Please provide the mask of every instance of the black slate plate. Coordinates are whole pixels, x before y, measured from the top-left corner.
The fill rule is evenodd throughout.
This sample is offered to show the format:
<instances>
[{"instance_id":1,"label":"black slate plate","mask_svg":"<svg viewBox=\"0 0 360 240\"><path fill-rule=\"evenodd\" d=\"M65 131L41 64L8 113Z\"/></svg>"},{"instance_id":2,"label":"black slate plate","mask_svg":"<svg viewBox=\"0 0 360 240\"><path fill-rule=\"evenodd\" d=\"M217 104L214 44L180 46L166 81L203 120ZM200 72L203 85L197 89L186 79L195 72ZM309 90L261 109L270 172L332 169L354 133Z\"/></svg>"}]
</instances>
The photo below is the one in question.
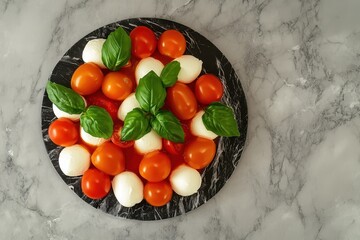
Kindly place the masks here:
<instances>
[{"instance_id":1,"label":"black slate plate","mask_svg":"<svg viewBox=\"0 0 360 240\"><path fill-rule=\"evenodd\" d=\"M219 77L223 82L225 87L224 96L222 101L233 108L239 125L241 136L230 138L221 138L217 147L217 153L216 157L211 164L203 171L202 176L203 182L197 194L187 197L181 197L174 193L173 198L166 206L160 207L153 207L149 205L144 201L130 208L127 208L120 205L111 191L106 198L99 200L93 200L88 198L82 193L80 185L81 177L67 177L61 171L58 164L58 156L62 148L53 144L48 136L48 128L50 124L55 118L52 109L52 105L45 91L43 99L42 112L42 130L44 142L51 161L57 172L68 186L73 191L86 202L94 207L112 215L130 219L147 220L156 220L174 217L190 211L205 203L217 193L222 188L233 172L239 161L242 153L246 138L247 128L247 105L245 97L240 81L231 65L224 55L207 39L195 31L181 24L168 20L152 18L137 18L124 20L104 26L90 33L80 40L69 49L55 67L50 77L51 81L70 87L70 80L73 73L78 66L83 63L81 58L83 48L89 40L96 38L106 38L110 32L121 26L129 32L135 27L141 25L149 27L156 33L157 37L166 29L177 29L183 33L187 42L187 47L186 54L191 54L203 61L203 73L212 73Z\"/></svg>"}]
</instances>

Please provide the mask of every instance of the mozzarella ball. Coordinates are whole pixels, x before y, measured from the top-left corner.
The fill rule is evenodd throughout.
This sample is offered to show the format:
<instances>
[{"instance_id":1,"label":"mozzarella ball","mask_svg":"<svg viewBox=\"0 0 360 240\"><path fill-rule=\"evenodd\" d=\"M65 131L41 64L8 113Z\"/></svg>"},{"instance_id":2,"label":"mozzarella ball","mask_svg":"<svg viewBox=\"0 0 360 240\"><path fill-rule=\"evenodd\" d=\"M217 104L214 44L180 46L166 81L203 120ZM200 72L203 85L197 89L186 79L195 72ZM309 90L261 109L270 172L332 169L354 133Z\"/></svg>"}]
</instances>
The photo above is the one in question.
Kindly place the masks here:
<instances>
[{"instance_id":1,"label":"mozzarella ball","mask_svg":"<svg viewBox=\"0 0 360 240\"><path fill-rule=\"evenodd\" d=\"M90 167L90 154L88 150L82 146L78 144L76 144L69 147L66 147L60 152L59 157L59 164L60 168L65 175L73 177L83 175L86 170Z\"/></svg>"},{"instance_id":2,"label":"mozzarella ball","mask_svg":"<svg viewBox=\"0 0 360 240\"><path fill-rule=\"evenodd\" d=\"M143 184L139 177L134 173L133 172L125 171L115 176L113 180L112 181L112 187L116 198L121 205L127 207L131 207L138 203L140 203L143 199Z\"/></svg>"},{"instance_id":3,"label":"mozzarella ball","mask_svg":"<svg viewBox=\"0 0 360 240\"><path fill-rule=\"evenodd\" d=\"M183 196L189 196L197 192L201 185L202 181L202 179L200 173L196 170L186 165L181 165L174 170L173 170L170 176L170 181L172 188L178 195Z\"/></svg>"},{"instance_id":4,"label":"mozzarella ball","mask_svg":"<svg viewBox=\"0 0 360 240\"><path fill-rule=\"evenodd\" d=\"M203 122L202 117L205 112L202 110L195 115L191 122L190 129L192 134L196 136L206 138L211 140L215 139L218 135L211 131L207 130Z\"/></svg>"},{"instance_id":5,"label":"mozzarella ball","mask_svg":"<svg viewBox=\"0 0 360 240\"><path fill-rule=\"evenodd\" d=\"M101 39L94 39L89 41L84 48L82 55L83 60L85 63L92 62L99 66L101 68L106 68L102 60L102 49L103 45L106 40L107 39L103 39L99 38Z\"/></svg>"},{"instance_id":6,"label":"mozzarella ball","mask_svg":"<svg viewBox=\"0 0 360 240\"><path fill-rule=\"evenodd\" d=\"M139 153L144 154L157 150L161 150L162 148L162 138L153 130L151 130L151 131L139 139L137 140L135 140L134 146L135 148Z\"/></svg>"},{"instance_id":7,"label":"mozzarella ball","mask_svg":"<svg viewBox=\"0 0 360 240\"><path fill-rule=\"evenodd\" d=\"M61 110L54 104L52 104L53 111L56 117L59 118L67 118L75 122L79 121L80 119L81 114L70 114L65 112ZM87 103L84 97L82 97L84 101L85 105L86 108L87 104Z\"/></svg>"},{"instance_id":8,"label":"mozzarella ball","mask_svg":"<svg viewBox=\"0 0 360 240\"><path fill-rule=\"evenodd\" d=\"M139 108L140 106L135 96L135 93L132 93L122 102L118 110L118 111L117 115L120 120L124 121L127 114L129 112L136 108Z\"/></svg>"},{"instance_id":9,"label":"mozzarella ball","mask_svg":"<svg viewBox=\"0 0 360 240\"><path fill-rule=\"evenodd\" d=\"M80 129L80 136L84 142L90 145L95 146L99 146L105 142L109 140L110 139L98 138L100 137L95 137L86 132L85 131L81 126Z\"/></svg>"},{"instance_id":10,"label":"mozzarella ball","mask_svg":"<svg viewBox=\"0 0 360 240\"><path fill-rule=\"evenodd\" d=\"M178 81L186 84L190 83L196 79L200 74L202 69L202 64L203 62L197 58L191 55L184 55L180 57L173 60L175 61L179 61L181 69L178 75Z\"/></svg>"},{"instance_id":11,"label":"mozzarella ball","mask_svg":"<svg viewBox=\"0 0 360 240\"><path fill-rule=\"evenodd\" d=\"M135 76L137 84L139 84L140 79L145 76L145 75L151 71L153 71L159 76L160 76L162 69L163 71L164 66L161 61L151 57L148 57L141 60L136 67L135 72Z\"/></svg>"}]
</instances>

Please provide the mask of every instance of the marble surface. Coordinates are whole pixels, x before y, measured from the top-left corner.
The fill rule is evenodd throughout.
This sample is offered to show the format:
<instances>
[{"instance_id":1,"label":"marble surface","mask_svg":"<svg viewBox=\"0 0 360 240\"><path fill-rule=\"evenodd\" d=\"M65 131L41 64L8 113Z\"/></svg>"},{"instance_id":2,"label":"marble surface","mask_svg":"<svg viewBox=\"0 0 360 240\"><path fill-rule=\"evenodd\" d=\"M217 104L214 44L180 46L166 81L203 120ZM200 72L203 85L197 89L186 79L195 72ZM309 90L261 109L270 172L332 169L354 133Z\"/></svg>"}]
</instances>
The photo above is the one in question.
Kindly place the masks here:
<instances>
[{"instance_id":1,"label":"marble surface","mask_svg":"<svg viewBox=\"0 0 360 240\"><path fill-rule=\"evenodd\" d=\"M310 1L263 0L181 1L98 1L94 0L74 1L47 1L1 0L0 5L0 176L0 235L2 239L210 239L274 240L289 239L295 240L360 239L360 93L359 82L360 49L359 0L318 0ZM50 162L42 142L40 112L45 83L54 66L69 47L86 34L103 25L123 19L140 16L167 18L189 26L211 40L226 56L233 65L242 82L247 97L249 114L248 142L238 166L224 188L203 206L183 216L155 222L143 222L113 217L91 207L66 188Z\"/></svg>"}]
</instances>

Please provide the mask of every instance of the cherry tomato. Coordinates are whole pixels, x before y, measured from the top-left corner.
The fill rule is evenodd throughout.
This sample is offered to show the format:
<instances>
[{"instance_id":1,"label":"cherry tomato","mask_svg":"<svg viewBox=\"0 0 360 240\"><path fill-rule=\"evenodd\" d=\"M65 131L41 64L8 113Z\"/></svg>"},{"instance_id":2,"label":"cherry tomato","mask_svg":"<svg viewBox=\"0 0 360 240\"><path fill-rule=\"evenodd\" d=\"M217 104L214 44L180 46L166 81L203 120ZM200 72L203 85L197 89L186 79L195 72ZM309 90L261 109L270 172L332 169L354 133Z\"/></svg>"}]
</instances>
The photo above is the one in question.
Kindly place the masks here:
<instances>
[{"instance_id":1,"label":"cherry tomato","mask_svg":"<svg viewBox=\"0 0 360 240\"><path fill-rule=\"evenodd\" d=\"M164 66L169 63L174 59L167 56L160 54L160 52L158 50L154 52L152 56L154 58L160 61L164 64Z\"/></svg>"},{"instance_id":2,"label":"cherry tomato","mask_svg":"<svg viewBox=\"0 0 360 240\"><path fill-rule=\"evenodd\" d=\"M185 84L181 83L176 83L175 85L167 89L167 95L166 99L167 103L174 114L177 117L181 120L188 120L192 118L193 118L197 111L197 104L196 99L193 93L189 87Z\"/></svg>"},{"instance_id":3,"label":"cherry tomato","mask_svg":"<svg viewBox=\"0 0 360 240\"><path fill-rule=\"evenodd\" d=\"M86 196L92 199L100 199L106 196L109 192L111 188L111 184L110 177L106 174L97 169L93 168L91 168L86 171L82 177L81 181L81 185L82 191Z\"/></svg>"},{"instance_id":4,"label":"cherry tomato","mask_svg":"<svg viewBox=\"0 0 360 240\"><path fill-rule=\"evenodd\" d=\"M144 58L148 57L152 55L156 49L157 42L156 37L153 31L147 27L143 26L139 26L135 28L130 32L131 43L132 45L132 54L139 58Z\"/></svg>"},{"instance_id":5,"label":"cherry tomato","mask_svg":"<svg viewBox=\"0 0 360 240\"><path fill-rule=\"evenodd\" d=\"M184 148L184 144L182 143L175 143L171 141L166 139L162 139L162 143L165 150L170 154L174 155L178 155L182 153Z\"/></svg>"},{"instance_id":6,"label":"cherry tomato","mask_svg":"<svg viewBox=\"0 0 360 240\"><path fill-rule=\"evenodd\" d=\"M155 151L144 155L144 156L140 163L139 168L139 172L142 177L151 182L159 182L167 178L170 173L171 169L171 162L169 158L165 153L159 151Z\"/></svg>"},{"instance_id":7,"label":"cherry tomato","mask_svg":"<svg viewBox=\"0 0 360 240\"><path fill-rule=\"evenodd\" d=\"M121 138L121 133L122 125L120 124L116 124L115 123L114 130L113 134L111 138L112 143L113 143L119 147L124 148L128 148L133 146L134 145L134 141L122 141Z\"/></svg>"},{"instance_id":8,"label":"cherry tomato","mask_svg":"<svg viewBox=\"0 0 360 240\"><path fill-rule=\"evenodd\" d=\"M107 98L101 91L99 91L95 93L88 96L86 96L86 100L89 106L91 105L95 105L103 108L109 113L113 120L115 120L117 119L117 115L118 109L120 105L120 102Z\"/></svg>"},{"instance_id":9,"label":"cherry tomato","mask_svg":"<svg viewBox=\"0 0 360 240\"><path fill-rule=\"evenodd\" d=\"M215 155L216 149L216 145L214 141L207 139L199 137L198 137L186 144L184 151L184 159L187 164L191 167L197 169L201 169L205 167L210 164L213 159Z\"/></svg>"},{"instance_id":10,"label":"cherry tomato","mask_svg":"<svg viewBox=\"0 0 360 240\"><path fill-rule=\"evenodd\" d=\"M109 175L113 176L118 174L124 171L125 169L125 157L123 152L122 149L110 142L106 142L96 148L94 152L91 157L91 161L94 166L98 169Z\"/></svg>"},{"instance_id":11,"label":"cherry tomato","mask_svg":"<svg viewBox=\"0 0 360 240\"><path fill-rule=\"evenodd\" d=\"M102 84L102 90L105 96L106 96L111 99L120 101L123 100L132 92L133 88L133 83L131 79L125 74L121 72L111 72L106 75Z\"/></svg>"},{"instance_id":12,"label":"cherry tomato","mask_svg":"<svg viewBox=\"0 0 360 240\"><path fill-rule=\"evenodd\" d=\"M102 83L104 76L101 70L96 64L92 63L84 63L77 68L73 74L71 80L71 87L73 90L81 95L89 95L93 93L94 93L101 88Z\"/></svg>"},{"instance_id":13,"label":"cherry tomato","mask_svg":"<svg viewBox=\"0 0 360 240\"><path fill-rule=\"evenodd\" d=\"M79 132L77 127L75 123L74 123L70 120L66 118L59 118L50 124L48 131L49 137L51 141L60 146L64 146L64 147L73 145L74 144L78 141L79 137Z\"/></svg>"},{"instance_id":14,"label":"cherry tomato","mask_svg":"<svg viewBox=\"0 0 360 240\"><path fill-rule=\"evenodd\" d=\"M207 105L213 102L218 101L220 100L223 94L223 86L219 78L211 74L204 74L196 80L195 89L195 95L197 100L201 103L205 105Z\"/></svg>"},{"instance_id":15,"label":"cherry tomato","mask_svg":"<svg viewBox=\"0 0 360 240\"><path fill-rule=\"evenodd\" d=\"M160 53L166 56L168 56L172 58L176 58L182 56L184 53L186 49L186 42L185 38L183 34L176 30L166 30L166 31L162 33L159 39L158 44L158 49Z\"/></svg>"},{"instance_id":16,"label":"cherry tomato","mask_svg":"<svg viewBox=\"0 0 360 240\"><path fill-rule=\"evenodd\" d=\"M166 181L165 181L154 183L150 182L146 183L144 187L144 197L147 202L151 205L157 207L163 206L167 204L171 199L172 197L173 191L170 184Z\"/></svg>"}]
</instances>

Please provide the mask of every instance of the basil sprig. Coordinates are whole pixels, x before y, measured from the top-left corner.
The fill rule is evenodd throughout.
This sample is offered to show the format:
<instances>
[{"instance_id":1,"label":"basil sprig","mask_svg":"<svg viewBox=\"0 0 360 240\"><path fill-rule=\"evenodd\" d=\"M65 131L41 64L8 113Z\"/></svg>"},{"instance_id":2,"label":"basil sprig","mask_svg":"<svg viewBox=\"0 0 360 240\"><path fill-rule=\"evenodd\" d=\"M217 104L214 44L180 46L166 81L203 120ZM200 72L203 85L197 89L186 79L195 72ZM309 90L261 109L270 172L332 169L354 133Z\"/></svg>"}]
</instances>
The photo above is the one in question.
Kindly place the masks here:
<instances>
[{"instance_id":1,"label":"basil sprig","mask_svg":"<svg viewBox=\"0 0 360 240\"><path fill-rule=\"evenodd\" d=\"M141 108L142 109L136 108L127 114L124 121L124 126L121 132L122 140L126 141L139 139L149 132L151 128L163 138L167 139L174 142L184 142L184 135L185 135L180 122L170 111L159 110L164 106L166 95L166 87L175 84L179 70L177 67L178 62L174 62L164 68L160 78L154 71L151 71L142 78L140 79L139 84L135 92L135 96Z\"/></svg>"},{"instance_id":2,"label":"basil sprig","mask_svg":"<svg viewBox=\"0 0 360 240\"><path fill-rule=\"evenodd\" d=\"M96 106L90 106L80 117L80 124L82 128L83 126L84 131L95 137L103 138L107 139L110 138L113 132L113 121L109 113L104 109L100 107Z\"/></svg>"},{"instance_id":3,"label":"basil sprig","mask_svg":"<svg viewBox=\"0 0 360 240\"><path fill-rule=\"evenodd\" d=\"M205 108L205 112L202 117L202 120L207 130L209 130L220 136L230 137L235 136L240 136L240 132L239 132L237 123L233 112L231 108L219 102L214 102L209 105Z\"/></svg>"},{"instance_id":4,"label":"basil sprig","mask_svg":"<svg viewBox=\"0 0 360 240\"><path fill-rule=\"evenodd\" d=\"M85 103L82 97L77 93L71 89L66 87L59 84L48 81L46 88L46 91L51 102L56 105L59 109L67 113L72 114L80 114L85 111Z\"/></svg>"},{"instance_id":5,"label":"basil sprig","mask_svg":"<svg viewBox=\"0 0 360 240\"><path fill-rule=\"evenodd\" d=\"M172 61L165 66L162 71L160 77L164 86L166 87L170 87L174 85L176 83L178 75L181 69L180 64L178 61Z\"/></svg>"},{"instance_id":6,"label":"basil sprig","mask_svg":"<svg viewBox=\"0 0 360 240\"><path fill-rule=\"evenodd\" d=\"M128 62L131 56L131 40L129 36L126 32L122 27L118 27L115 31L111 32L104 43L102 49L102 60L105 66L109 69L113 71L117 71Z\"/></svg>"},{"instance_id":7,"label":"basil sprig","mask_svg":"<svg viewBox=\"0 0 360 240\"><path fill-rule=\"evenodd\" d=\"M155 115L158 110L163 106L166 96L166 91L159 76L153 71L151 71L141 79L138 86L136 89L135 96L141 107L144 111L149 112Z\"/></svg>"},{"instance_id":8,"label":"basil sprig","mask_svg":"<svg viewBox=\"0 0 360 240\"><path fill-rule=\"evenodd\" d=\"M179 120L169 111L164 110L160 110L151 121L151 125L154 130L162 137L171 141L179 143L184 141L184 132L181 126L181 124Z\"/></svg>"},{"instance_id":9,"label":"basil sprig","mask_svg":"<svg viewBox=\"0 0 360 240\"><path fill-rule=\"evenodd\" d=\"M149 119L145 112L141 109L139 108L135 108L127 114L124 121L124 125L122 129L121 136L122 141L136 140L140 138L149 132L150 132L151 128Z\"/></svg>"}]
</instances>

